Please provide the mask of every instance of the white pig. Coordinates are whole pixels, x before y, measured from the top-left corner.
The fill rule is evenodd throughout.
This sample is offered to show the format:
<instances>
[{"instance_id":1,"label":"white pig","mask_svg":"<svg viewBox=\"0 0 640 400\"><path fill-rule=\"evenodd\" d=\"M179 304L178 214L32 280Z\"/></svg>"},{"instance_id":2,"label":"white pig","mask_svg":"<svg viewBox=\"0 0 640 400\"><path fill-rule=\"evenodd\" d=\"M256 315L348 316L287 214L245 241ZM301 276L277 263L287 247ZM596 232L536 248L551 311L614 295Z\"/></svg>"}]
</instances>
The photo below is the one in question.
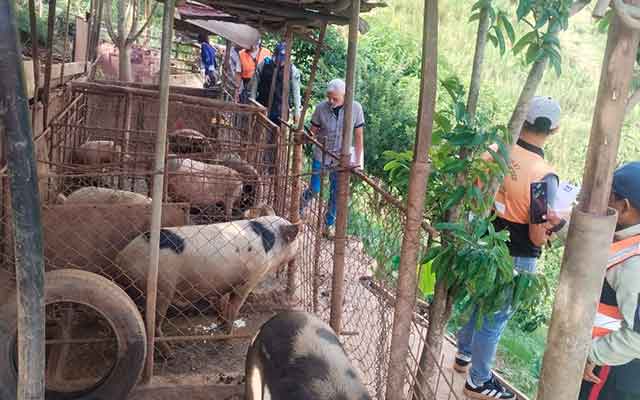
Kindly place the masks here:
<instances>
[{"instance_id":1,"label":"white pig","mask_svg":"<svg viewBox=\"0 0 640 400\"><path fill-rule=\"evenodd\" d=\"M207 225L196 225L161 229L160 235L160 247L157 312L159 316L157 334L162 335L162 323L167 310L178 290L181 300L195 303L203 298L218 297L231 294L223 312L223 318L229 331L242 305L250 293L268 273L279 266L292 260L297 254L299 226L277 216L267 216L251 220L243 220ZM141 287L146 287L146 275L149 264L149 244L150 234L146 232L135 239L117 256L116 263L124 273L141 283Z\"/></svg>"},{"instance_id":2,"label":"white pig","mask_svg":"<svg viewBox=\"0 0 640 400\"><path fill-rule=\"evenodd\" d=\"M92 141L87 141L74 150L73 155L74 161L81 164L90 165L107 164L116 162L118 159L118 154L121 153L121 145L115 145L114 141L110 140L94 140Z\"/></svg>"},{"instance_id":3,"label":"white pig","mask_svg":"<svg viewBox=\"0 0 640 400\"><path fill-rule=\"evenodd\" d=\"M250 345L246 359L246 369L245 400L283 400L294 399L317 400L372 400L358 371L353 367L338 338L330 326L312 314L300 311L288 311L276 315L262 326Z\"/></svg>"},{"instance_id":4,"label":"white pig","mask_svg":"<svg viewBox=\"0 0 640 400\"><path fill-rule=\"evenodd\" d=\"M95 187L91 186L78 189L73 192L66 197L61 194L58 195L58 199L60 203L65 204L69 203L80 204L151 204L152 200L151 198L141 194L133 192L100 187Z\"/></svg>"},{"instance_id":5,"label":"white pig","mask_svg":"<svg viewBox=\"0 0 640 400\"><path fill-rule=\"evenodd\" d=\"M191 203L195 205L206 206L218 203L224 203L226 218L231 219L234 202L240 198L243 184L241 176L238 172L225 166L209 164L185 158L170 158L167 163L168 177L168 195L175 201Z\"/></svg>"}]
</instances>

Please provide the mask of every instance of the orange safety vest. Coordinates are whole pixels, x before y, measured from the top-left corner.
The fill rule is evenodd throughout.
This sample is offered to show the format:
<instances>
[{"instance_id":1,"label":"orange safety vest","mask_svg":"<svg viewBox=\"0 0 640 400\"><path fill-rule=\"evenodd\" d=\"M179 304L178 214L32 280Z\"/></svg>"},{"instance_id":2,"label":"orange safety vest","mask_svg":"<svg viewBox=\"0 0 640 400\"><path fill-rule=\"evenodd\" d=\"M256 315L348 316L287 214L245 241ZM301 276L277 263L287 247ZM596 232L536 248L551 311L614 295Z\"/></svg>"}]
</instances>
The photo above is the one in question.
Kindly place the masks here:
<instances>
[{"instance_id":1,"label":"orange safety vest","mask_svg":"<svg viewBox=\"0 0 640 400\"><path fill-rule=\"evenodd\" d=\"M270 50L261 47L258 52L257 57L254 59L251 54L251 51L246 49L239 52L239 56L241 65L241 75L242 79L251 79L254 75L257 67L266 57L270 57L272 54Z\"/></svg>"},{"instance_id":2,"label":"orange safety vest","mask_svg":"<svg viewBox=\"0 0 640 400\"><path fill-rule=\"evenodd\" d=\"M604 287L598 307L592 331L592 337L595 338L604 336L620 329L624 319L619 309L615 296L615 292L610 288L605 280ZM607 271L611 270L630 258L636 256L640 255L640 235L613 243L610 248L610 254L607 266Z\"/></svg>"},{"instance_id":3,"label":"orange safety vest","mask_svg":"<svg viewBox=\"0 0 640 400\"><path fill-rule=\"evenodd\" d=\"M524 148L519 145L514 145L510 157L511 164L502 185L496 196L494 206L497 216L510 222L521 224L529 224L530 196L530 187L531 183L539 181L549 174L555 174L553 168L546 162L542 156Z\"/></svg>"}]
</instances>

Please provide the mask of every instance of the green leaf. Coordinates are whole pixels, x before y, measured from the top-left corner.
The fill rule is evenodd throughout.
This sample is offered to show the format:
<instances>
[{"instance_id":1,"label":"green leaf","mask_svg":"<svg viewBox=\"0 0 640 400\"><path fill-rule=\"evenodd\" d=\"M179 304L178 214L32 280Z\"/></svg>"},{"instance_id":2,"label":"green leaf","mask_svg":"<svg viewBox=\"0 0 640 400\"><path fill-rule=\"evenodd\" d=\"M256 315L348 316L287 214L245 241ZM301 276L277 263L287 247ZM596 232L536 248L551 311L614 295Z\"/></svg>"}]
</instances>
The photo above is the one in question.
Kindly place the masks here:
<instances>
[{"instance_id":1,"label":"green leaf","mask_svg":"<svg viewBox=\"0 0 640 400\"><path fill-rule=\"evenodd\" d=\"M449 231L464 232L464 225L460 223L459 223L440 222L442 223L437 223L433 225L433 228L440 231ZM464 190L463 193L464 195Z\"/></svg>"},{"instance_id":2,"label":"green leaf","mask_svg":"<svg viewBox=\"0 0 640 400\"><path fill-rule=\"evenodd\" d=\"M466 191L464 187L458 187L454 192L448 199L443 207L446 211L455 205L456 205L461 201L464 196Z\"/></svg>"},{"instance_id":3,"label":"green leaf","mask_svg":"<svg viewBox=\"0 0 640 400\"><path fill-rule=\"evenodd\" d=\"M501 30L497 27L495 27L494 30L498 41L499 47L500 55L504 55L506 51L506 45L504 36Z\"/></svg>"},{"instance_id":4,"label":"green leaf","mask_svg":"<svg viewBox=\"0 0 640 400\"><path fill-rule=\"evenodd\" d=\"M436 113L434 117L434 119L438 127L440 127L443 131L447 132L451 131L452 127L451 123L447 117L441 113Z\"/></svg>"},{"instance_id":5,"label":"green leaf","mask_svg":"<svg viewBox=\"0 0 640 400\"><path fill-rule=\"evenodd\" d=\"M476 13L474 14L469 18L468 22L472 22L476 20L479 20L480 16L480 13Z\"/></svg>"},{"instance_id":6,"label":"green leaf","mask_svg":"<svg viewBox=\"0 0 640 400\"><path fill-rule=\"evenodd\" d=\"M423 297L433 294L435 289L436 276L432 269L433 260L418 266L418 274L419 272L418 281L418 288Z\"/></svg>"},{"instance_id":7,"label":"green leaf","mask_svg":"<svg viewBox=\"0 0 640 400\"><path fill-rule=\"evenodd\" d=\"M515 42L515 32L513 26L506 15L503 13L500 14L500 19L502 20L502 24L507 36L509 39L512 46Z\"/></svg>"},{"instance_id":8,"label":"green leaf","mask_svg":"<svg viewBox=\"0 0 640 400\"><path fill-rule=\"evenodd\" d=\"M517 8L516 13L518 20L522 20L526 15L528 15L531 10L533 6L533 1L531 0L520 0Z\"/></svg>"},{"instance_id":9,"label":"green leaf","mask_svg":"<svg viewBox=\"0 0 640 400\"><path fill-rule=\"evenodd\" d=\"M541 49L540 48L536 43L532 43L529 47L526 54L526 60L527 64L530 64L534 62L539 58Z\"/></svg>"},{"instance_id":10,"label":"green leaf","mask_svg":"<svg viewBox=\"0 0 640 400\"><path fill-rule=\"evenodd\" d=\"M498 41L497 37L493 34L492 33L488 33L488 38L492 43L495 46L493 47L498 47Z\"/></svg>"},{"instance_id":11,"label":"green leaf","mask_svg":"<svg viewBox=\"0 0 640 400\"><path fill-rule=\"evenodd\" d=\"M518 41L513 47L513 52L516 56L519 53L528 45L535 42L537 39L537 35L536 31L532 31L522 36Z\"/></svg>"},{"instance_id":12,"label":"green leaf","mask_svg":"<svg viewBox=\"0 0 640 400\"><path fill-rule=\"evenodd\" d=\"M559 58L550 56L549 59L549 61L555 72L558 77L562 74L562 70L561 61Z\"/></svg>"}]
</instances>

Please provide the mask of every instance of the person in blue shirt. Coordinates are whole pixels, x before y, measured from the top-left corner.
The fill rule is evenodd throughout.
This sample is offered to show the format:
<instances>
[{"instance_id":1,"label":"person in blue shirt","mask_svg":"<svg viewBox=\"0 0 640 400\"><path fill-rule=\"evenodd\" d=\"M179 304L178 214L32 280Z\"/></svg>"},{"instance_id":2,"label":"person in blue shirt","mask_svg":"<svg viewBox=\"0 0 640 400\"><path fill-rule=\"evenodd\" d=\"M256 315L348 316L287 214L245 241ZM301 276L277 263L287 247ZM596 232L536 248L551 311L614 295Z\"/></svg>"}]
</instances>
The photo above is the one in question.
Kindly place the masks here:
<instances>
[{"instance_id":1,"label":"person in blue shirt","mask_svg":"<svg viewBox=\"0 0 640 400\"><path fill-rule=\"evenodd\" d=\"M209 42L208 34L200 34L199 39L201 50L201 69L204 74L204 87L207 88L216 84L218 76L217 72L216 49Z\"/></svg>"}]
</instances>

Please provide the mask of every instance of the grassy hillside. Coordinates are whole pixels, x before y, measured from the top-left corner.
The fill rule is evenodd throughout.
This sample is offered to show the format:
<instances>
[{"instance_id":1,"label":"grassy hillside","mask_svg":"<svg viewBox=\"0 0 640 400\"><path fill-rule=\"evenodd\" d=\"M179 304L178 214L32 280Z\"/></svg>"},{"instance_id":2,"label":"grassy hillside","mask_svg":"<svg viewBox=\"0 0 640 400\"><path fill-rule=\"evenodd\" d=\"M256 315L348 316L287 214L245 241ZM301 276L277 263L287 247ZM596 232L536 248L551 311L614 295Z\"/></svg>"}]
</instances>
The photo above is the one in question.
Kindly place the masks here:
<instances>
[{"instance_id":1,"label":"grassy hillside","mask_svg":"<svg viewBox=\"0 0 640 400\"><path fill-rule=\"evenodd\" d=\"M549 159L557 166L562 177L574 181L581 179L604 51L606 36L598 31L588 10L571 19L569 30L561 35L563 54L563 73L559 78L553 71L547 71L544 81L538 92L559 99L564 111L561 131L549 144L547 150ZM441 78L454 73L467 83L470 75L477 23L467 23L473 1L448 0L440 2L439 73ZM502 57L491 45L488 50L480 103L483 109L495 112L495 123L506 123L519 94L527 72L521 59L509 53ZM414 51L419 52L422 26L422 0L391 0L389 7L377 11L367 18L371 23L373 36L383 29L392 29L394 34L414 43ZM640 138L640 111L636 110L628 119L624 131L621 158L627 160L640 157L640 141L634 139ZM516 14L508 1L498 1L512 15ZM364 43L371 39L365 36Z\"/></svg>"}]
</instances>

